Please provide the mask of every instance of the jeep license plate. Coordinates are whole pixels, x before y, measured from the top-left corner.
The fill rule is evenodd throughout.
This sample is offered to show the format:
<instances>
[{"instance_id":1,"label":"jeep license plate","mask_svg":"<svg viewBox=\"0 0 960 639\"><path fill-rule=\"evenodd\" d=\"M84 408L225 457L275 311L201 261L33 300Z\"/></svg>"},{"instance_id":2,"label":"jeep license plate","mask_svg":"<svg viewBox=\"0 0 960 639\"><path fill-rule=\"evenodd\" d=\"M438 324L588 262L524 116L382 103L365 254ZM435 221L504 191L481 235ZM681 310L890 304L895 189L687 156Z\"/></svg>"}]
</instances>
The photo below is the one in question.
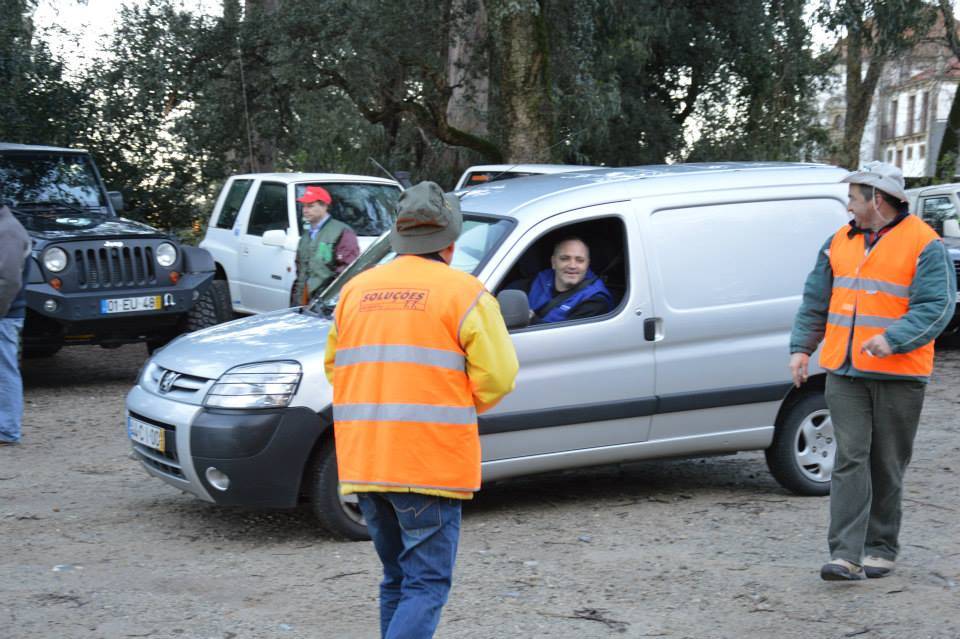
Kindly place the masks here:
<instances>
[{"instance_id":1,"label":"jeep license plate","mask_svg":"<svg viewBox=\"0 0 960 639\"><path fill-rule=\"evenodd\" d=\"M159 310L162 306L160 296L146 296L144 297L136 297L105 299L101 300L100 304L101 314L107 314L154 310Z\"/></svg>"},{"instance_id":2,"label":"jeep license plate","mask_svg":"<svg viewBox=\"0 0 960 639\"><path fill-rule=\"evenodd\" d=\"M128 435L131 440L147 447L163 452L165 449L165 433L164 429L143 422L129 416L128 415L127 422Z\"/></svg>"}]
</instances>

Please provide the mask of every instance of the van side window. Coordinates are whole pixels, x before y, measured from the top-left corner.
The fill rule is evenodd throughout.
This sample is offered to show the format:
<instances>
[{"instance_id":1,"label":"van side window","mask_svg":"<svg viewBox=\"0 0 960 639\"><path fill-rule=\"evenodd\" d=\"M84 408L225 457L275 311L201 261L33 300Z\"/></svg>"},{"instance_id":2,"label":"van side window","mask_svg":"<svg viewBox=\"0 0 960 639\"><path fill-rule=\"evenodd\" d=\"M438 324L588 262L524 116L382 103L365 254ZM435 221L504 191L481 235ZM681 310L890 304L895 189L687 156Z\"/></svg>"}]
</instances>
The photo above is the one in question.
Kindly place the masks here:
<instances>
[{"instance_id":1,"label":"van side window","mask_svg":"<svg viewBox=\"0 0 960 639\"><path fill-rule=\"evenodd\" d=\"M648 242L653 261L651 274L660 281L651 282L660 290L667 305L674 310L693 310L787 298L800 294L820 244L837 231L838 200L824 198L736 203L658 210L650 216ZM815 238L817 244L801 247L797 245L797 238Z\"/></svg>"},{"instance_id":2,"label":"van side window","mask_svg":"<svg viewBox=\"0 0 960 639\"><path fill-rule=\"evenodd\" d=\"M516 262L501 283L497 292L508 289L522 290L527 294L533 314L531 325L549 326L570 321L607 318L617 310L626 296L628 283L627 272L626 231L623 221L618 217L606 217L568 225L551 230L534 242Z\"/></svg>"},{"instance_id":3,"label":"van side window","mask_svg":"<svg viewBox=\"0 0 960 639\"><path fill-rule=\"evenodd\" d=\"M262 183L260 187L253 205L247 230L247 234L261 236L268 230L286 230L289 225L286 192L286 185L277 183Z\"/></svg>"},{"instance_id":4,"label":"van side window","mask_svg":"<svg viewBox=\"0 0 960 639\"><path fill-rule=\"evenodd\" d=\"M943 235L943 224L946 219L957 219L957 211L949 196L939 196L935 197L927 197L923 198L921 218L925 221L939 234Z\"/></svg>"},{"instance_id":5,"label":"van side window","mask_svg":"<svg viewBox=\"0 0 960 639\"><path fill-rule=\"evenodd\" d=\"M216 227L224 229L231 229L234 224L241 207L252 184L252 180L245 179L243 180L234 180L226 197L217 220Z\"/></svg>"}]
</instances>

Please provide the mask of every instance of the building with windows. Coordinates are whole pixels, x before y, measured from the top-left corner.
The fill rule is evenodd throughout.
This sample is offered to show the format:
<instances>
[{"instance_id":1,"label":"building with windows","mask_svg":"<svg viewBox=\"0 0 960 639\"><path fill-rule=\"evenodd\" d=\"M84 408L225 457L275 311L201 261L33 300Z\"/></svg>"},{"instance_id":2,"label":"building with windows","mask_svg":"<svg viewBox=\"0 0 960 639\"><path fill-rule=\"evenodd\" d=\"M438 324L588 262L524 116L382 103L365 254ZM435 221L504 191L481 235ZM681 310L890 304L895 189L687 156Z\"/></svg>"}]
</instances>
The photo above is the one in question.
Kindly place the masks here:
<instances>
[{"instance_id":1,"label":"building with windows","mask_svg":"<svg viewBox=\"0 0 960 639\"><path fill-rule=\"evenodd\" d=\"M935 175L937 159L947 126L947 122L960 79L960 63L947 46L935 39L935 29L942 31L942 23L931 31L931 38L919 44L908 53L886 64L875 92L861 142L860 163L881 159L902 168L905 177L921 178ZM821 99L821 123L830 130L832 140L838 144L842 139L845 113L844 85L845 69L842 63L836 67L836 79Z\"/></svg>"}]
</instances>

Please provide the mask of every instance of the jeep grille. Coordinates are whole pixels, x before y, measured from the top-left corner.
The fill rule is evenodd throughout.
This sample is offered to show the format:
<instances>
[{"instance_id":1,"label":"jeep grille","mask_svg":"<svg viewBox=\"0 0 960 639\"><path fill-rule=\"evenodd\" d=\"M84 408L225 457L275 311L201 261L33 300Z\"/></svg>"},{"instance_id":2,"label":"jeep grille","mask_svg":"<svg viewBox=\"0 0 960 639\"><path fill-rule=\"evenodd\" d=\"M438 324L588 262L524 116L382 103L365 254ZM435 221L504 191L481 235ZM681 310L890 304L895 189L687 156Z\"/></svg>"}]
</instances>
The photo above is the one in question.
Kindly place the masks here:
<instances>
[{"instance_id":1,"label":"jeep grille","mask_svg":"<svg viewBox=\"0 0 960 639\"><path fill-rule=\"evenodd\" d=\"M76 249L74 256L78 271L78 281L80 289L119 287L156 284L156 274L152 248L148 246L136 246L117 248L96 248Z\"/></svg>"}]
</instances>

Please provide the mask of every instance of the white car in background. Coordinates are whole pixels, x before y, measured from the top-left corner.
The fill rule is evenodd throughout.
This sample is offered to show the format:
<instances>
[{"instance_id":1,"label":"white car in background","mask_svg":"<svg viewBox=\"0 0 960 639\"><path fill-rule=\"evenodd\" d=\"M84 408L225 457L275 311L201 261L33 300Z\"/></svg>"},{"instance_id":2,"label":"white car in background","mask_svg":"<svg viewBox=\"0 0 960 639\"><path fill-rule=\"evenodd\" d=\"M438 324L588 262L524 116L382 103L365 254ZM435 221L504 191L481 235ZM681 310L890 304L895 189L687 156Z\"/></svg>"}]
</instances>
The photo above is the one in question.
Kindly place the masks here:
<instances>
[{"instance_id":1,"label":"white car in background","mask_svg":"<svg viewBox=\"0 0 960 639\"><path fill-rule=\"evenodd\" d=\"M497 164L495 165L478 165L470 167L463 173L455 187L455 191L495 181L535 175L550 174L596 169L604 167L592 166L549 164Z\"/></svg>"},{"instance_id":2,"label":"white car in background","mask_svg":"<svg viewBox=\"0 0 960 639\"><path fill-rule=\"evenodd\" d=\"M216 278L212 286L228 290L233 312L248 314L265 312L289 307L291 291L296 277L295 258L302 225L302 205L296 201L308 186L323 186L333 198L329 213L355 230L361 252L391 226L397 200L402 192L401 184L393 180L368 176L319 173L265 173L236 175L228 179L217 199L205 236L200 245L212 254L216 265Z\"/></svg>"}]
</instances>

